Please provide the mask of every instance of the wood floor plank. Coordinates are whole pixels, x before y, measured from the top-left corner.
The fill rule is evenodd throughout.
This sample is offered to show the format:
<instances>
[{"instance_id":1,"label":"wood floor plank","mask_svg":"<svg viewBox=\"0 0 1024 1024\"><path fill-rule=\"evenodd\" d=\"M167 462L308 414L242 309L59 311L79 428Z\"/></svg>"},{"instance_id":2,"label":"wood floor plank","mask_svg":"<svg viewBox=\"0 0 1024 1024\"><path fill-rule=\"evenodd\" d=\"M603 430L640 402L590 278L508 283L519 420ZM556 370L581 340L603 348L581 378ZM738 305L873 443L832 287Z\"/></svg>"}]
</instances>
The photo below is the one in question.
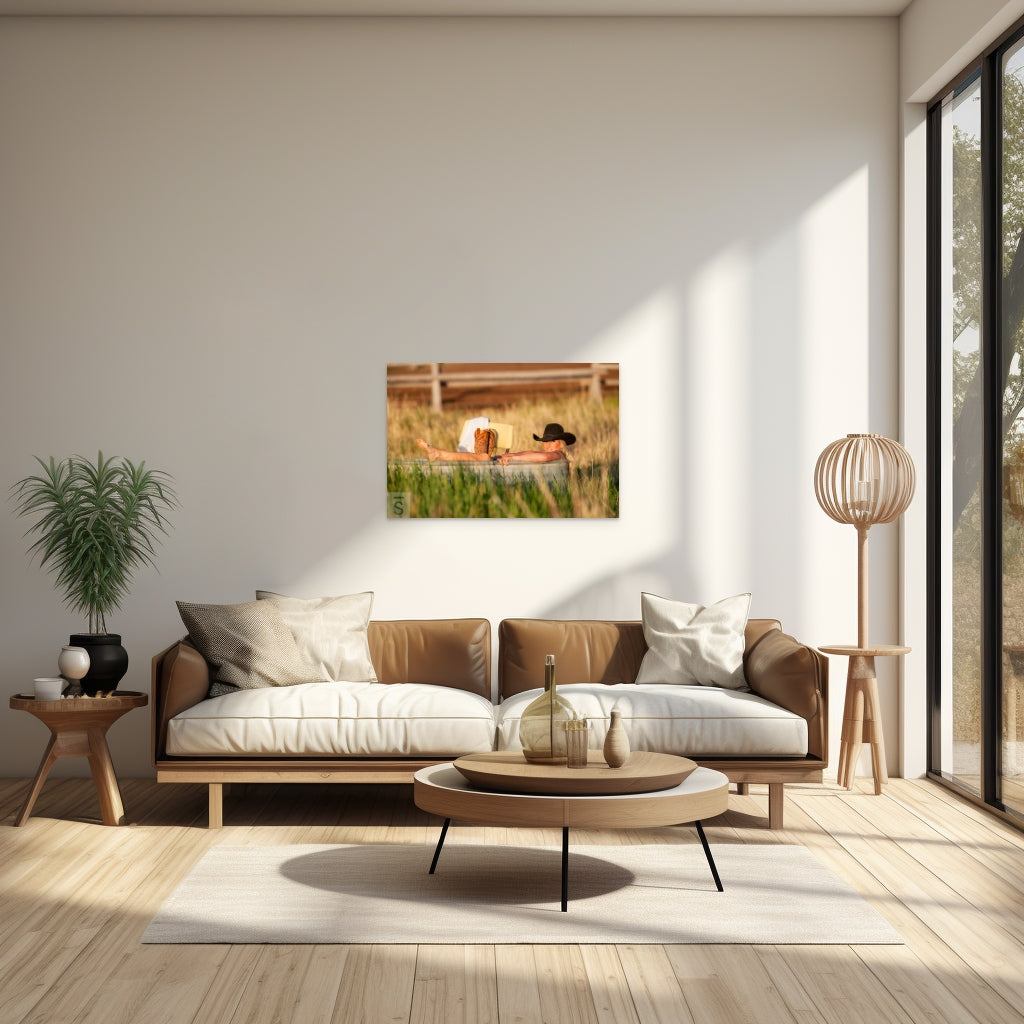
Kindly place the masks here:
<instances>
[{"instance_id":1,"label":"wood floor plank","mask_svg":"<svg viewBox=\"0 0 1024 1024\"><path fill-rule=\"evenodd\" d=\"M436 944L420 946L417 959L410 1024L498 1024L497 992L493 946Z\"/></svg>"},{"instance_id":2,"label":"wood floor plank","mask_svg":"<svg viewBox=\"0 0 1024 1024\"><path fill-rule=\"evenodd\" d=\"M1012 1018L1012 1009L1002 1000L994 1004L979 1001L971 1003L969 1007L955 997L950 987L939 981L934 973L924 967L919 957L908 947L859 946L857 950L859 956L877 980L900 1004L905 1013L917 1024L1007 1024Z\"/></svg>"},{"instance_id":3,"label":"wood floor plank","mask_svg":"<svg viewBox=\"0 0 1024 1024\"><path fill-rule=\"evenodd\" d=\"M1024 850L1024 831L947 788L926 779L900 780L900 785L894 789L894 797L909 806L928 810L961 835L976 834L983 835L982 846L989 843L1006 844L1019 850Z\"/></svg>"},{"instance_id":4,"label":"wood floor plank","mask_svg":"<svg viewBox=\"0 0 1024 1024\"><path fill-rule=\"evenodd\" d=\"M771 1021L775 1024L788 1024L795 1019L752 946L723 946L676 945L663 947L686 1002L695 1020L709 1024L758 1024L763 1021Z\"/></svg>"},{"instance_id":5,"label":"wood floor plank","mask_svg":"<svg viewBox=\"0 0 1024 1024\"><path fill-rule=\"evenodd\" d=\"M545 1024L542 1012L537 966L534 956L534 947L524 945L495 945L495 957L499 1021L520 1024Z\"/></svg>"},{"instance_id":6,"label":"wood floor plank","mask_svg":"<svg viewBox=\"0 0 1024 1024\"><path fill-rule=\"evenodd\" d=\"M792 1018L799 1024L825 1024L826 1018L816 1005L811 994L804 986L793 964L786 959L785 952L788 947L760 945L753 949L755 956L760 961ZM845 950L840 952L840 957L848 955Z\"/></svg>"},{"instance_id":7,"label":"wood floor plank","mask_svg":"<svg viewBox=\"0 0 1024 1024\"><path fill-rule=\"evenodd\" d=\"M333 1017L333 1024L384 1024L395 1021L408 1021L411 1014L417 952L416 945L360 945L350 947L340 985Z\"/></svg>"},{"instance_id":8,"label":"wood floor plank","mask_svg":"<svg viewBox=\"0 0 1024 1024\"><path fill-rule=\"evenodd\" d=\"M691 1024L694 1020L677 981L664 947L657 945L627 945L618 947L620 960L627 978L631 996L640 1024Z\"/></svg>"},{"instance_id":9,"label":"wood floor plank","mask_svg":"<svg viewBox=\"0 0 1024 1024\"><path fill-rule=\"evenodd\" d=\"M224 957L218 966L215 982L206 988L201 1002L193 1017L181 1016L176 1024L222 1024L232 1019L238 1005L250 986L260 958L262 947L253 945L224 947ZM213 950L208 945L200 949Z\"/></svg>"},{"instance_id":10,"label":"wood floor plank","mask_svg":"<svg viewBox=\"0 0 1024 1024\"><path fill-rule=\"evenodd\" d=\"M231 1017L226 1020L233 1024L270 1024L301 1019L295 1013L315 952L315 946L274 945L261 946L252 972ZM329 1014L333 1009L335 1000L331 999L326 1009Z\"/></svg>"},{"instance_id":11,"label":"wood floor plank","mask_svg":"<svg viewBox=\"0 0 1024 1024\"><path fill-rule=\"evenodd\" d=\"M541 1009L543 1019L547 1021L557 1021L561 1024L600 1024L586 975L586 966L578 946L569 944L559 945L546 944L534 946L534 959L538 972Z\"/></svg>"},{"instance_id":12,"label":"wood floor plank","mask_svg":"<svg viewBox=\"0 0 1024 1024\"><path fill-rule=\"evenodd\" d=\"M631 997L627 978L615 946L609 945L588 944L580 947L580 951L586 971L596 1014L600 1024L639 1024L639 1019Z\"/></svg>"},{"instance_id":13,"label":"wood floor plank","mask_svg":"<svg viewBox=\"0 0 1024 1024\"><path fill-rule=\"evenodd\" d=\"M872 973L859 958L851 957L845 948L829 946L787 946L776 948L781 958L787 963L820 1014L828 1024L848 1024L852 1021L884 1021L888 1024L915 1024L892 993L880 986Z\"/></svg>"},{"instance_id":14,"label":"wood floor plank","mask_svg":"<svg viewBox=\"0 0 1024 1024\"><path fill-rule=\"evenodd\" d=\"M221 983L221 965L227 956L229 947L208 948L193 946L160 947L143 945L125 953L108 974L100 957L93 960L91 949L87 955L88 967L95 973L103 972L102 980L88 987L81 985L69 986L59 1005L38 1004L29 1020L55 1024L66 1021L76 1024L111 1024L111 1007L116 1007L121 1019L137 1024L174 1024L178 1021L192 1019L198 1012L209 989ZM116 941L107 945L112 951Z\"/></svg>"}]
</instances>

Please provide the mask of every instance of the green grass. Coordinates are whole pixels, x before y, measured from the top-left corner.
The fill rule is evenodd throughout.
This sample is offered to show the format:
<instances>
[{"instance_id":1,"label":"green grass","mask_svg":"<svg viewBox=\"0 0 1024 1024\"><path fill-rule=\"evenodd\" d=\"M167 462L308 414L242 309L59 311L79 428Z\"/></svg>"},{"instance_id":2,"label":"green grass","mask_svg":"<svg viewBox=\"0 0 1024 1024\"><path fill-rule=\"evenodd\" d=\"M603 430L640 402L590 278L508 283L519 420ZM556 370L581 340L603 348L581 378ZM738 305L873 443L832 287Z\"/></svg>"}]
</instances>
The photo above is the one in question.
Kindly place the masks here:
<instances>
[{"instance_id":1,"label":"green grass","mask_svg":"<svg viewBox=\"0 0 1024 1024\"><path fill-rule=\"evenodd\" d=\"M388 465L387 490L389 494L399 493L407 496L407 508L403 508L401 517L412 518L613 518L618 516L618 463L612 467L588 466L570 466L568 486L551 485L542 479L520 479L512 481L493 479L456 467L449 473L433 473L417 467Z\"/></svg>"}]
</instances>

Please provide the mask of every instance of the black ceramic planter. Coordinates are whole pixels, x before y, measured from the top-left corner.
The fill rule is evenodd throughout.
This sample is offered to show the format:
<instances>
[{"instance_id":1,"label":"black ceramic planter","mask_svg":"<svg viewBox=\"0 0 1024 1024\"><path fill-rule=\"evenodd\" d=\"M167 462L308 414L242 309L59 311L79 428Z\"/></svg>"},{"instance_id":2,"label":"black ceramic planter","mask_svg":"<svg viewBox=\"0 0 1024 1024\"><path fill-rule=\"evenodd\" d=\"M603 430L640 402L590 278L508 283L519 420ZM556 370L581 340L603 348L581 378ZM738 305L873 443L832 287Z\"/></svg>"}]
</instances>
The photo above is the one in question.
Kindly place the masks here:
<instances>
[{"instance_id":1,"label":"black ceramic planter","mask_svg":"<svg viewBox=\"0 0 1024 1024\"><path fill-rule=\"evenodd\" d=\"M128 655L121 643L121 636L117 634L73 634L70 638L70 645L86 648L90 658L90 667L88 672L81 680L82 691L91 696L99 692L114 691L126 672L128 665Z\"/></svg>"}]
</instances>

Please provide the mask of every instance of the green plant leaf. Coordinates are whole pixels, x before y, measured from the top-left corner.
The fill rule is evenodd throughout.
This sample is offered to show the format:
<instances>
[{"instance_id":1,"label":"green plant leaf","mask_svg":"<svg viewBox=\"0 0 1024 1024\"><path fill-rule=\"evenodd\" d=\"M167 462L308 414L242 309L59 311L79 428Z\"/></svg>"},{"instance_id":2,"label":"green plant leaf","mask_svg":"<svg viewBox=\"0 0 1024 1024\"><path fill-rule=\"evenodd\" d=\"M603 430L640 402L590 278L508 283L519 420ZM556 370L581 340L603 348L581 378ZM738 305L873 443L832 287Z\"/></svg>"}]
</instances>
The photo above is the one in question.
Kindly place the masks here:
<instances>
[{"instance_id":1,"label":"green plant leaf","mask_svg":"<svg viewBox=\"0 0 1024 1024\"><path fill-rule=\"evenodd\" d=\"M17 514L32 521L24 536L37 538L28 547L30 556L39 556L40 565L54 574L69 609L88 614L90 631L106 632L106 615L122 606L139 565L155 566L155 535L168 533L168 513L179 507L169 475L119 457L105 458L100 450L95 463L77 454L58 461L35 459L43 471L20 480L11 488Z\"/></svg>"}]
</instances>

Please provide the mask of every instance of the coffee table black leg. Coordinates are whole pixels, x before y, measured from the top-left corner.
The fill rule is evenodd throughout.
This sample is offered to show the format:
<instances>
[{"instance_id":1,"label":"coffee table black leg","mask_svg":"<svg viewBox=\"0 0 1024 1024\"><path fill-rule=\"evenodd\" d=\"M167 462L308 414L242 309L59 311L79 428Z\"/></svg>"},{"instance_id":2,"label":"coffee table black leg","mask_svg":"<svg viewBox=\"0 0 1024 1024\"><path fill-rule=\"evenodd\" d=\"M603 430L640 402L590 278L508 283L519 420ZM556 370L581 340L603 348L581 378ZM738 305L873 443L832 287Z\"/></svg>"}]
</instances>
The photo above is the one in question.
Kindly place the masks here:
<instances>
[{"instance_id":1,"label":"coffee table black leg","mask_svg":"<svg viewBox=\"0 0 1024 1024\"><path fill-rule=\"evenodd\" d=\"M435 849L429 872L431 874L435 873L435 869L441 852L448 828L451 822L451 818L445 818L438 842Z\"/></svg>"},{"instance_id":2,"label":"coffee table black leg","mask_svg":"<svg viewBox=\"0 0 1024 1024\"><path fill-rule=\"evenodd\" d=\"M703 829L700 821L698 820L695 825L718 891L720 892L725 891L723 887Z\"/></svg>"},{"instance_id":3,"label":"coffee table black leg","mask_svg":"<svg viewBox=\"0 0 1024 1024\"><path fill-rule=\"evenodd\" d=\"M561 892L561 912L567 912L568 880L568 861L569 839L569 826L563 826L562 831L562 869Z\"/></svg>"}]
</instances>

